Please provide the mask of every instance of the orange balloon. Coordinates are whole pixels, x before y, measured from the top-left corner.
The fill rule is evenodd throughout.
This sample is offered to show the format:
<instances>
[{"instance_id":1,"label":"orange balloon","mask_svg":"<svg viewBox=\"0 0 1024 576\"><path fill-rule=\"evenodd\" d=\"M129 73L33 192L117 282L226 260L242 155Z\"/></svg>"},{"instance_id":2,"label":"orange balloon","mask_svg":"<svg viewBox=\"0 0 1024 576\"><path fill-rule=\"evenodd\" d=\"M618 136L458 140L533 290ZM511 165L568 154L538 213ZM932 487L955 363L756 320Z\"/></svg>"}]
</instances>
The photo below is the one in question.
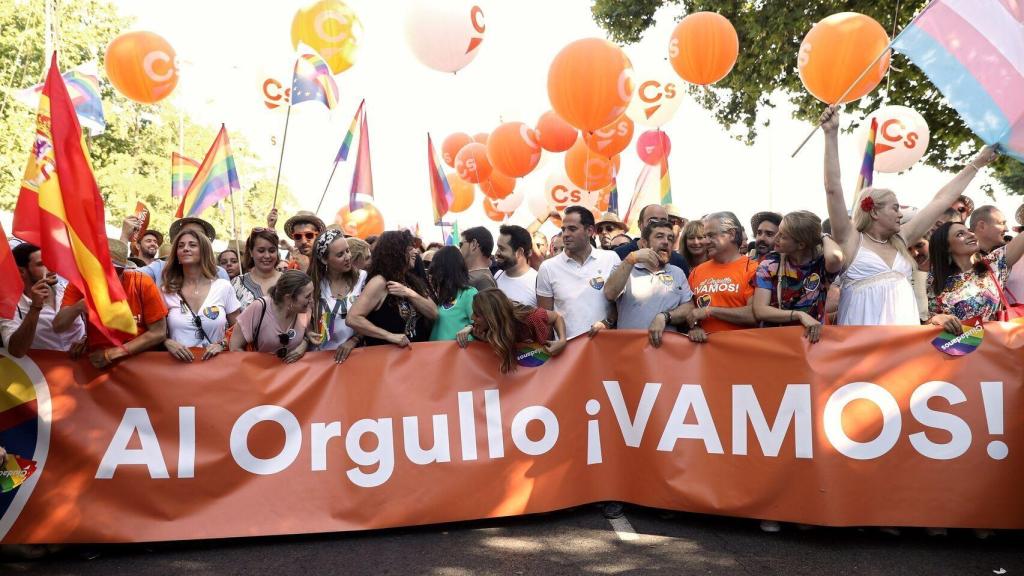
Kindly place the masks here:
<instances>
[{"instance_id":1,"label":"orange balloon","mask_svg":"<svg viewBox=\"0 0 1024 576\"><path fill-rule=\"evenodd\" d=\"M176 53L169 43L159 35L149 32L138 31L125 33L117 37L108 45L105 56L105 68L108 78L117 90L130 99L143 103L155 103L167 97L176 87L178 79L175 63Z\"/></svg>"},{"instance_id":2,"label":"orange balloon","mask_svg":"<svg viewBox=\"0 0 1024 576\"><path fill-rule=\"evenodd\" d=\"M449 207L449 211L455 213L464 211L472 205L475 195L473 184L460 179L456 173L447 173L446 175L453 194L453 201Z\"/></svg>"},{"instance_id":3,"label":"orange balloon","mask_svg":"<svg viewBox=\"0 0 1024 576\"><path fill-rule=\"evenodd\" d=\"M563 48L551 63L548 75L548 94L553 110L572 126L587 131L597 130L607 125L624 113L633 93L633 69L630 60L618 46L601 38L589 38L575 41Z\"/></svg>"},{"instance_id":4,"label":"orange balloon","mask_svg":"<svg viewBox=\"0 0 1024 576\"><path fill-rule=\"evenodd\" d=\"M815 24L805 37L801 45L798 58L798 66L800 77L805 87L814 96L827 104L846 103L859 99L873 90L883 80L889 65L891 51L886 53L877 63L872 64L890 43L884 28L875 20L862 14L851 12L845 12L829 16ZM868 73L853 87L854 82L866 69Z\"/></svg>"},{"instance_id":5,"label":"orange balloon","mask_svg":"<svg viewBox=\"0 0 1024 576\"><path fill-rule=\"evenodd\" d=\"M477 142L473 142L463 147L456 156L455 168L459 176L467 182L476 184L486 180L490 175L492 171L492 167L487 157L487 147L483 144Z\"/></svg>"},{"instance_id":6,"label":"orange balloon","mask_svg":"<svg viewBox=\"0 0 1024 576\"><path fill-rule=\"evenodd\" d=\"M591 150L581 139L565 154L565 165L566 173L572 183L587 191L592 191L607 187L614 179L619 169L619 157L609 158Z\"/></svg>"},{"instance_id":7,"label":"orange balloon","mask_svg":"<svg viewBox=\"0 0 1024 576\"><path fill-rule=\"evenodd\" d=\"M471 136L463 132L456 132L445 138L442 144L442 160L450 167L455 168L455 159L459 151L466 145L472 142Z\"/></svg>"},{"instance_id":8,"label":"orange balloon","mask_svg":"<svg viewBox=\"0 0 1024 576\"><path fill-rule=\"evenodd\" d=\"M635 125L632 119L623 114L609 125L593 132L584 134L584 140L589 148L595 152L606 157L610 157L620 153L627 148L632 140Z\"/></svg>"},{"instance_id":9,"label":"orange balloon","mask_svg":"<svg viewBox=\"0 0 1024 576\"><path fill-rule=\"evenodd\" d=\"M490 198L483 198L483 207L486 215L492 220L496 222L503 222L508 217L507 213L499 211L495 206L495 201Z\"/></svg>"},{"instance_id":10,"label":"orange balloon","mask_svg":"<svg viewBox=\"0 0 1024 576\"><path fill-rule=\"evenodd\" d=\"M516 184L516 179L495 169L491 173L489 178L479 184L481 192L487 197L494 200L502 199L508 196L514 191Z\"/></svg>"},{"instance_id":11,"label":"orange balloon","mask_svg":"<svg viewBox=\"0 0 1024 576\"><path fill-rule=\"evenodd\" d=\"M473 142L481 143L485 145L488 143L489 135L487 132L482 132L475 134L472 138Z\"/></svg>"},{"instance_id":12,"label":"orange balloon","mask_svg":"<svg viewBox=\"0 0 1024 576\"><path fill-rule=\"evenodd\" d=\"M364 239L372 235L380 235L384 230L384 221L382 215L373 204L368 203L351 212L347 203L337 212L336 222L343 232L349 235Z\"/></svg>"},{"instance_id":13,"label":"orange balloon","mask_svg":"<svg viewBox=\"0 0 1024 576\"><path fill-rule=\"evenodd\" d=\"M726 18L714 12L698 12L687 16L676 26L671 36L668 53L671 65L679 76L689 82L701 85L713 84L728 75L737 60L739 45L736 30Z\"/></svg>"},{"instance_id":14,"label":"orange balloon","mask_svg":"<svg viewBox=\"0 0 1024 576\"><path fill-rule=\"evenodd\" d=\"M578 131L553 111L548 111L543 114L538 121L536 130L541 147L550 152L563 152L569 149L574 144L578 137Z\"/></svg>"},{"instance_id":15,"label":"orange balloon","mask_svg":"<svg viewBox=\"0 0 1024 576\"><path fill-rule=\"evenodd\" d=\"M519 177L527 175L535 168L541 157L541 148L537 140L536 132L522 122L508 122L500 125L491 133L487 143L487 156L492 166L495 170L512 177Z\"/></svg>"}]
</instances>

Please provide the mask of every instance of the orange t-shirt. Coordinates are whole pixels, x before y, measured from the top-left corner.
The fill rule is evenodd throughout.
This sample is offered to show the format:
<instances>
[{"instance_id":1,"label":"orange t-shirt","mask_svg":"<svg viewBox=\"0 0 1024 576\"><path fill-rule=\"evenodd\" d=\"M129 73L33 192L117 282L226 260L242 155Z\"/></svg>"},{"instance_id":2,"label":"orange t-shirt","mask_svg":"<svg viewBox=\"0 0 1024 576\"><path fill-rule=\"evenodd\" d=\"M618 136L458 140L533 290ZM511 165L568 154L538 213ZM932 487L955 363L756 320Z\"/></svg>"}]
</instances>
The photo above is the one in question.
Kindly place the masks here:
<instances>
[{"instance_id":1,"label":"orange t-shirt","mask_svg":"<svg viewBox=\"0 0 1024 576\"><path fill-rule=\"evenodd\" d=\"M758 264L746 256L742 256L729 264L721 264L713 260L706 261L692 270L689 279L695 305L701 308L711 306L729 308L737 308L746 306L754 294L753 282ZM715 318L707 318L700 323L707 333L748 328Z\"/></svg>"},{"instance_id":2,"label":"orange t-shirt","mask_svg":"<svg viewBox=\"0 0 1024 576\"><path fill-rule=\"evenodd\" d=\"M121 277L121 283L136 323L137 331L136 337L146 332L149 326L166 317L168 312L160 290L148 275L136 272L124 271ZM103 348L114 345L91 323L87 321L87 344L90 349ZM83 299L83 295L73 284L68 284L62 302L62 307L70 306Z\"/></svg>"}]
</instances>

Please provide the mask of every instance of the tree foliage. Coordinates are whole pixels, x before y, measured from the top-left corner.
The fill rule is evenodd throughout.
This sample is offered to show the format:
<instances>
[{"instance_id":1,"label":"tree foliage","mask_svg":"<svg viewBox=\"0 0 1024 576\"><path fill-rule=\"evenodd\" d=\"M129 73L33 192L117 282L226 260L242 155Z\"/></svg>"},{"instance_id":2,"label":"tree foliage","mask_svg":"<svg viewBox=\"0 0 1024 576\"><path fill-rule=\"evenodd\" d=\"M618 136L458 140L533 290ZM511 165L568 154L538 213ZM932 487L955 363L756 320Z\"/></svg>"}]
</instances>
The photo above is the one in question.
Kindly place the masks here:
<instances>
[{"instance_id":1,"label":"tree foliage","mask_svg":"<svg viewBox=\"0 0 1024 576\"><path fill-rule=\"evenodd\" d=\"M132 22L118 14L114 5L104 0L78 0L57 3L59 28L59 63L63 71L87 62L96 62L100 69L101 90L107 127L103 134L87 139L89 155L104 204L108 224L116 225L134 210L136 201L145 203L151 210L151 228L166 232L178 205L170 196L171 153L178 150L180 118L184 154L201 161L216 135L217 127L197 125L190 120L187 113L171 104L173 97L154 105L139 104L123 97L107 82L101 69L106 45ZM42 81L45 73L44 61L43 2L5 2L0 6L0 85L4 85L4 94L0 95L0 191L0 210L10 211L14 209L35 129L35 113L11 97L13 92ZM241 198L234 198L237 224L240 232L264 220L271 203L276 165L268 165L255 156L240 135L231 133L231 144L243 189ZM232 230L230 204L225 203L224 210L210 208L201 215L219 230L218 238L228 239ZM278 198L284 214L293 200L283 186Z\"/></svg>"},{"instance_id":2,"label":"tree foliage","mask_svg":"<svg viewBox=\"0 0 1024 576\"><path fill-rule=\"evenodd\" d=\"M794 106L796 118L814 122L824 106L804 89L797 70L797 55L802 38L816 22L831 14L847 11L861 12L875 19L891 32L895 22L904 27L927 2L923 0L807 0L799 2L724 0L594 0L592 11L594 19L615 41L628 44L639 41L647 29L653 25L655 12L663 6L678 6L678 17L701 11L716 11L733 22L739 37L740 54L732 73L710 90L692 88L691 92L700 104L713 113L717 121L750 145L756 139L759 126L767 126L767 119L758 119L758 112L773 107L771 96L782 91ZM967 162L980 143L922 72L898 52L893 58L889 76L875 91L857 102L847 105L848 112L862 117L885 103L907 105L922 114L931 129L931 141L924 162L939 169L958 169ZM1024 194L1024 164L1003 156L993 166L994 175L1011 193Z\"/></svg>"}]
</instances>

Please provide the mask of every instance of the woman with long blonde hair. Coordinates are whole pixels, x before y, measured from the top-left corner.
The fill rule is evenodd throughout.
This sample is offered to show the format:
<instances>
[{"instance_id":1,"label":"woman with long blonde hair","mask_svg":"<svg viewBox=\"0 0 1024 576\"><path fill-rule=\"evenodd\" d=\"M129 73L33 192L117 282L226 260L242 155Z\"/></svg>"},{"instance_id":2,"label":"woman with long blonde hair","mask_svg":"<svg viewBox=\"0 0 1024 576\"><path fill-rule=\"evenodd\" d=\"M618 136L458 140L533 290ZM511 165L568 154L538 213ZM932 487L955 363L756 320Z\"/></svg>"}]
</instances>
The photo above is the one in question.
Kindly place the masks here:
<instances>
[{"instance_id":1,"label":"woman with long blonde hair","mask_svg":"<svg viewBox=\"0 0 1024 576\"><path fill-rule=\"evenodd\" d=\"M566 346L566 326L563 318L559 313L541 308L527 306L512 302L500 289L491 288L478 292L473 300L472 323L457 334L456 339L460 346L465 347L471 338L488 343L501 360L500 371L504 374L516 370L516 348L519 344L532 342L542 345L549 355L556 357Z\"/></svg>"},{"instance_id":2,"label":"woman with long blonde hair","mask_svg":"<svg viewBox=\"0 0 1024 576\"><path fill-rule=\"evenodd\" d=\"M708 243L705 237L703 219L690 220L683 228L679 241L679 251L687 263L690 271L709 259L707 247Z\"/></svg>"},{"instance_id":3,"label":"woman with long blonde hair","mask_svg":"<svg viewBox=\"0 0 1024 576\"><path fill-rule=\"evenodd\" d=\"M901 225L901 210L895 194L890 189L866 188L855 201L852 220L848 215L841 181L838 147L839 112L834 105L821 114L821 124L825 134L825 188L833 238L840 247L847 267L843 273L838 320L840 325L920 325L920 319L917 301L911 283L914 261L907 249L925 235L942 213L957 200L980 169L994 160L998 156L994 147L986 146L909 221Z\"/></svg>"}]
</instances>

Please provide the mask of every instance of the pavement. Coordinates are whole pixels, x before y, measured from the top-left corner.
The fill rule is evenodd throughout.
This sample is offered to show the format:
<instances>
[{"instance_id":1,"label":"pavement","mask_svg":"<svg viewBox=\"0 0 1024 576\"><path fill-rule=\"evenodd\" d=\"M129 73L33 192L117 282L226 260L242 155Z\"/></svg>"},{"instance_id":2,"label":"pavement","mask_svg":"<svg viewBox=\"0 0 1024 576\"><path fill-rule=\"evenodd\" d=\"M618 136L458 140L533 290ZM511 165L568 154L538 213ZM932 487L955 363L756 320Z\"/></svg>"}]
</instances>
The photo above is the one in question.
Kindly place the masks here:
<instances>
[{"instance_id":1,"label":"pavement","mask_svg":"<svg viewBox=\"0 0 1024 576\"><path fill-rule=\"evenodd\" d=\"M777 534L764 534L753 520L670 512L627 506L624 517L608 521L597 506L585 506L563 511L532 516L378 531L123 545L65 547L36 560L13 559L11 549L2 550L0 574L7 576L22 574L68 575L263 574L278 576L286 574L371 574L375 576L422 574L441 576L484 575L626 574L827 575L1024 575L1024 531L1000 531L981 541L969 530L950 530L948 536L928 536L923 529L905 529L896 537L875 529L833 528L800 529L788 524Z\"/></svg>"}]
</instances>

